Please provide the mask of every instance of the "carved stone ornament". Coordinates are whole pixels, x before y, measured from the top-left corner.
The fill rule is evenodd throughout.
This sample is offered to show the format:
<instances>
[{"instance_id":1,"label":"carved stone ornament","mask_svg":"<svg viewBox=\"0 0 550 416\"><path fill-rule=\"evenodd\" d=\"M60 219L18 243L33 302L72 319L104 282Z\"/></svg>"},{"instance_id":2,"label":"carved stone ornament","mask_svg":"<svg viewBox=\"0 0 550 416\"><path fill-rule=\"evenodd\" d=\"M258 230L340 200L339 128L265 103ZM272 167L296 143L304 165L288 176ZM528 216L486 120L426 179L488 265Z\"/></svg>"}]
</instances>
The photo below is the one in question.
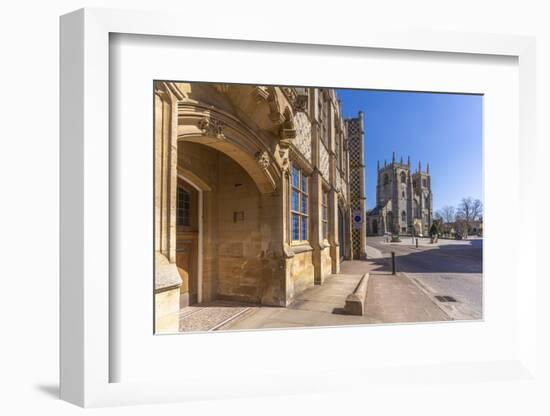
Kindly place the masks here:
<instances>
[{"instance_id":1,"label":"carved stone ornament","mask_svg":"<svg viewBox=\"0 0 550 416\"><path fill-rule=\"evenodd\" d=\"M284 93L294 109L294 110L303 112L307 110L308 96L308 92L306 88L296 87L283 87L282 89Z\"/></svg>"},{"instance_id":2,"label":"carved stone ornament","mask_svg":"<svg viewBox=\"0 0 550 416\"><path fill-rule=\"evenodd\" d=\"M255 157L258 164L262 169L266 169L269 167L270 163L270 157L267 151L260 151L256 153Z\"/></svg>"},{"instance_id":3,"label":"carved stone ornament","mask_svg":"<svg viewBox=\"0 0 550 416\"><path fill-rule=\"evenodd\" d=\"M307 111L308 97L307 95L298 95L295 100L294 103L294 108L298 111L303 112Z\"/></svg>"},{"instance_id":4,"label":"carved stone ornament","mask_svg":"<svg viewBox=\"0 0 550 416\"><path fill-rule=\"evenodd\" d=\"M289 152L288 148L283 147L279 147L279 148L275 155L277 161L283 173L290 169L289 168L290 164L289 163Z\"/></svg>"},{"instance_id":5,"label":"carved stone ornament","mask_svg":"<svg viewBox=\"0 0 550 416\"><path fill-rule=\"evenodd\" d=\"M202 132L203 135L207 135L214 136L220 138L224 137L223 129L225 125L221 121L211 118L203 117L205 118L200 119L198 123L198 127Z\"/></svg>"}]
</instances>

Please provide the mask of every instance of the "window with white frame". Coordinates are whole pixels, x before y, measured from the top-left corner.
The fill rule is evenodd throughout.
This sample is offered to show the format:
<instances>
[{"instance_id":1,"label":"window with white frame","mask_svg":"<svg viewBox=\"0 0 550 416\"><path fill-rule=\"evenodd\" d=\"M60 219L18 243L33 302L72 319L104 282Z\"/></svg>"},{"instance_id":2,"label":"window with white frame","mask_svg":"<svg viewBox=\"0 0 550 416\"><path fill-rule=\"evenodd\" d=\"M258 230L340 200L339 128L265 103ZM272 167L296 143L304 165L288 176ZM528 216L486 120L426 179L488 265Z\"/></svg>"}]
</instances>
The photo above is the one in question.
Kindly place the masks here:
<instances>
[{"instance_id":1,"label":"window with white frame","mask_svg":"<svg viewBox=\"0 0 550 416\"><path fill-rule=\"evenodd\" d=\"M323 191L322 196L322 225L323 239L328 239L328 220L329 216L328 209L328 192Z\"/></svg>"},{"instance_id":2,"label":"window with white frame","mask_svg":"<svg viewBox=\"0 0 550 416\"><path fill-rule=\"evenodd\" d=\"M293 242L304 242L308 240L308 189L308 177L304 174L302 170L292 165L291 172L291 236Z\"/></svg>"}]
</instances>

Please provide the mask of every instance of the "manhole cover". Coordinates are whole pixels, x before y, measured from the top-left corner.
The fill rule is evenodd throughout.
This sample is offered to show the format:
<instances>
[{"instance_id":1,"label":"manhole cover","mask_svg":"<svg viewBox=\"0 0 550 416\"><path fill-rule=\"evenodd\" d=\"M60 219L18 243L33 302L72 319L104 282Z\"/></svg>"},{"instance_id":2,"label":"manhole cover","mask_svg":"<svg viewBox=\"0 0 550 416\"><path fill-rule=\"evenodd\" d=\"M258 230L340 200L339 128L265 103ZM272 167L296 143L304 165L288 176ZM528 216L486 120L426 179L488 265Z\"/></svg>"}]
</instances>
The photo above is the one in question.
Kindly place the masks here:
<instances>
[{"instance_id":1,"label":"manhole cover","mask_svg":"<svg viewBox=\"0 0 550 416\"><path fill-rule=\"evenodd\" d=\"M443 302L457 302L455 298L451 296L443 295L436 295L435 297L438 301Z\"/></svg>"}]
</instances>

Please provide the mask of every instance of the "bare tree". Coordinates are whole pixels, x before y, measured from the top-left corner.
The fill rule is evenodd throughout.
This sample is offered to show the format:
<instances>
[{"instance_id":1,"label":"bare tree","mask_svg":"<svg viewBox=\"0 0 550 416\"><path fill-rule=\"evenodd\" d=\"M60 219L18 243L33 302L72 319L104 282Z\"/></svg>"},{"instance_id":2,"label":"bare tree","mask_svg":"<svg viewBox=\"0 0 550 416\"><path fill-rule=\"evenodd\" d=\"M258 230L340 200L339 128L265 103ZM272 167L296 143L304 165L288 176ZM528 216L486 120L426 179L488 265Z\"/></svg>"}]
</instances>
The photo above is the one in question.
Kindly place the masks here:
<instances>
[{"instance_id":1,"label":"bare tree","mask_svg":"<svg viewBox=\"0 0 550 416\"><path fill-rule=\"evenodd\" d=\"M449 234L451 230L453 224L456 218L456 214L454 206L450 206L446 205L436 212L435 216L440 222L440 227L441 231L445 234Z\"/></svg>"},{"instance_id":2,"label":"bare tree","mask_svg":"<svg viewBox=\"0 0 550 416\"><path fill-rule=\"evenodd\" d=\"M482 217L483 207L483 206L482 202L478 199L473 200L472 211L472 221L481 220Z\"/></svg>"},{"instance_id":3,"label":"bare tree","mask_svg":"<svg viewBox=\"0 0 550 416\"><path fill-rule=\"evenodd\" d=\"M478 199L474 200L470 197L466 198L463 198L461 202L458 206L458 209L456 215L456 222L464 225L461 228L465 230L469 230L472 222L482 217L483 206L481 201Z\"/></svg>"},{"instance_id":4,"label":"bare tree","mask_svg":"<svg viewBox=\"0 0 550 416\"><path fill-rule=\"evenodd\" d=\"M444 224L449 224L455 221L456 215L455 209L453 206L449 206L447 205L437 211L436 216L440 218Z\"/></svg>"}]
</instances>

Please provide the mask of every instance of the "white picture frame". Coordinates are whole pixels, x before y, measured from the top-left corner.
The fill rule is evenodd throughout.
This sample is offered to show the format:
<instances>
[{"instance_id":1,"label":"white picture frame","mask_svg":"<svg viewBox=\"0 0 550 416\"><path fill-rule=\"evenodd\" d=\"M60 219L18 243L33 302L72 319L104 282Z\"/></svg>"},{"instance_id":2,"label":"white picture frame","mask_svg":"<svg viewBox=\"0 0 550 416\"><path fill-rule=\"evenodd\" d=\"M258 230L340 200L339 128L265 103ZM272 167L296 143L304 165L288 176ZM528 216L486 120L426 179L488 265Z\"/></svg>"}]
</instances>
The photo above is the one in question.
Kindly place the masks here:
<instances>
[{"instance_id":1,"label":"white picture frame","mask_svg":"<svg viewBox=\"0 0 550 416\"><path fill-rule=\"evenodd\" d=\"M210 398L319 392L361 387L394 377L406 378L411 370L386 367L366 370L359 364L354 369L348 366L299 371L289 378L287 374L266 372L264 380L220 376L220 382L214 385L205 376L173 381L112 382L111 364L119 358L111 347L110 312L114 307L109 277L113 259L109 256L110 207L109 202L109 173L113 162L109 156L109 36L114 33L189 38L223 39L227 41L278 42L283 50L286 44L315 45L393 50L425 51L447 54L500 55L518 58L519 72L519 185L520 209L525 210L533 200L535 184L528 177L528 167L536 148L535 123L536 110L535 41L532 37L462 33L437 33L365 29L358 39L352 32L302 31L297 29L280 32L277 25L268 22L246 36L234 34L228 24L208 25L176 14L98 9L83 9L61 17L61 284L61 390L61 398L81 406L97 406L168 402ZM435 366L417 362L414 380L432 380L444 370L452 370L464 380L479 382L484 379L523 380L534 376L536 367L536 305L533 301L537 277L535 263L527 250L527 242L536 240L535 229L528 226L526 215L520 215L518 221L524 232L518 238L518 266L523 271L517 296L517 347L509 357L493 361L445 362ZM320 336L321 332L302 331L304 337ZM471 376L482 371L484 377Z\"/></svg>"}]
</instances>

